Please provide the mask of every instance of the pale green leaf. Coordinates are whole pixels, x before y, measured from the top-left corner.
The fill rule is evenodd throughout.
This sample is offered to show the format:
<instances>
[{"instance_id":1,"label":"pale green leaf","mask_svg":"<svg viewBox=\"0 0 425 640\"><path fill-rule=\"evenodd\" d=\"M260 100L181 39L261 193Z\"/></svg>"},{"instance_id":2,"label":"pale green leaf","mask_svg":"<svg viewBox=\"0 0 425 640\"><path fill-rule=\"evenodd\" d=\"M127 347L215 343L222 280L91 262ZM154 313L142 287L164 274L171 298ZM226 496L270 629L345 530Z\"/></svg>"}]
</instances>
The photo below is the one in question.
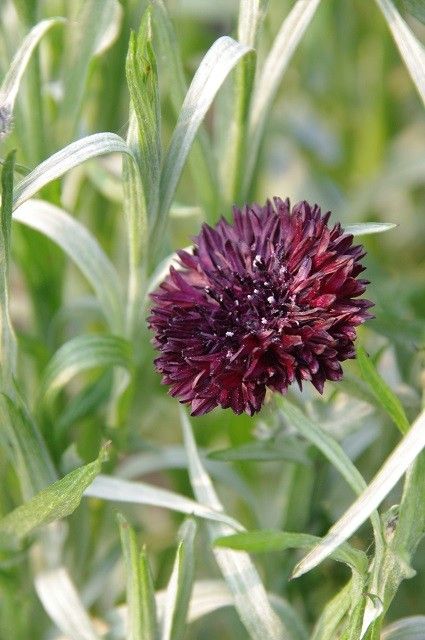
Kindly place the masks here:
<instances>
[{"instance_id":1,"label":"pale green leaf","mask_svg":"<svg viewBox=\"0 0 425 640\"><path fill-rule=\"evenodd\" d=\"M76 375L84 371L100 367L119 367L129 370L132 366L130 345L126 340L120 337L111 335L81 335L70 340L59 348L46 367L41 386L42 392L50 399Z\"/></svg>"},{"instance_id":2,"label":"pale green leaf","mask_svg":"<svg viewBox=\"0 0 425 640\"><path fill-rule=\"evenodd\" d=\"M39 598L48 615L68 640L100 640L95 630L91 620L69 575L68 571L63 567L41 571L36 575L34 583Z\"/></svg>"},{"instance_id":3,"label":"pale green leaf","mask_svg":"<svg viewBox=\"0 0 425 640\"><path fill-rule=\"evenodd\" d=\"M192 520L187 520L184 524L181 531L181 540L178 547L172 573L167 587L162 620L162 625L161 640L181 640L185 631L186 621L192 589L194 572L194 539L196 532L196 523Z\"/></svg>"},{"instance_id":4,"label":"pale green leaf","mask_svg":"<svg viewBox=\"0 0 425 640\"><path fill-rule=\"evenodd\" d=\"M64 18L58 17L41 21L32 28L23 41L14 58L6 74L0 87L0 109L8 112L12 114L16 98L23 75L35 48L47 31L54 26L65 22Z\"/></svg>"},{"instance_id":5,"label":"pale green leaf","mask_svg":"<svg viewBox=\"0 0 425 640\"><path fill-rule=\"evenodd\" d=\"M407 11L412 15L418 20L424 24L425 24L425 5L423 0L403 0L403 3Z\"/></svg>"},{"instance_id":6,"label":"pale green leaf","mask_svg":"<svg viewBox=\"0 0 425 640\"><path fill-rule=\"evenodd\" d=\"M394 4L391 0L375 0L384 15L400 53L421 98L425 103L425 49L415 36L396 8Z\"/></svg>"},{"instance_id":7,"label":"pale green leaf","mask_svg":"<svg viewBox=\"0 0 425 640\"><path fill-rule=\"evenodd\" d=\"M260 530L256 531L249 531L219 538L214 541L215 546L245 551L249 553L257 553L280 552L289 549L311 549L320 542L320 538L307 534L286 532L274 530ZM352 569L363 575L367 571L368 559L364 552L356 549L345 543L331 555L333 559L346 564Z\"/></svg>"},{"instance_id":8,"label":"pale green leaf","mask_svg":"<svg viewBox=\"0 0 425 640\"><path fill-rule=\"evenodd\" d=\"M102 464L107 458L107 447L103 446L98 457L95 461L73 471L36 494L33 498L21 505L5 516L0 522L0 540L20 541L35 529L54 521L70 515L79 505L84 491L100 472Z\"/></svg>"},{"instance_id":9,"label":"pale green leaf","mask_svg":"<svg viewBox=\"0 0 425 640\"><path fill-rule=\"evenodd\" d=\"M291 59L307 28L310 23L319 4L320 0L297 0L289 14L283 22L281 27L262 67L257 74L257 81L252 101L248 137L249 135L248 160L245 171L244 192L248 193L251 182L262 137L268 114L281 82L282 78Z\"/></svg>"},{"instance_id":10,"label":"pale green leaf","mask_svg":"<svg viewBox=\"0 0 425 640\"><path fill-rule=\"evenodd\" d=\"M215 548L214 554L223 576L234 596L236 608L242 622L253 640L285 640L288 636L287 631L271 607L264 587L253 563L247 553ZM185 445L188 457L190 479L196 498L210 508L219 511L223 509L211 481L204 468L200 459L189 420L182 408L180 412ZM230 533L229 528L217 523L210 523L209 528L209 533L211 540Z\"/></svg>"},{"instance_id":11,"label":"pale green leaf","mask_svg":"<svg viewBox=\"0 0 425 640\"><path fill-rule=\"evenodd\" d=\"M298 564L294 572L294 578L299 576L315 567L333 552L339 546L349 538L380 504L404 474L425 446L425 411L423 411L399 444L388 458L375 477L365 490L331 529L319 545Z\"/></svg>"},{"instance_id":12,"label":"pale green leaf","mask_svg":"<svg viewBox=\"0 0 425 640\"><path fill-rule=\"evenodd\" d=\"M229 37L225 36L218 39L212 46L204 57L196 72L185 98L164 162L161 178L159 215L157 224L153 231L155 242L160 238L166 224L166 220L183 167L198 129L218 90L237 62L251 50Z\"/></svg>"},{"instance_id":13,"label":"pale green leaf","mask_svg":"<svg viewBox=\"0 0 425 640\"><path fill-rule=\"evenodd\" d=\"M88 497L94 497L110 501L149 505L159 507L209 520L225 523L233 531L241 530L242 526L234 519L219 511L203 505L185 496L155 486L140 482L132 482L109 476L100 475L94 481L91 486L86 489L84 495Z\"/></svg>"},{"instance_id":14,"label":"pale green leaf","mask_svg":"<svg viewBox=\"0 0 425 640\"><path fill-rule=\"evenodd\" d=\"M284 460L306 465L312 464L305 452L305 448L301 443L294 439L288 438L281 442L272 440L248 442L238 446L210 452L207 456L213 460L225 461L229 462L234 461L269 461Z\"/></svg>"},{"instance_id":15,"label":"pale green leaf","mask_svg":"<svg viewBox=\"0 0 425 640\"><path fill-rule=\"evenodd\" d=\"M419 614L418 616L414 616L403 618L392 623L383 629L381 637L381 640L424 640L425 616Z\"/></svg>"},{"instance_id":16,"label":"pale green leaf","mask_svg":"<svg viewBox=\"0 0 425 640\"><path fill-rule=\"evenodd\" d=\"M239 5L238 30L238 41L250 47L255 47L257 34L262 21L266 12L269 0L240 0Z\"/></svg>"},{"instance_id":17,"label":"pale green leaf","mask_svg":"<svg viewBox=\"0 0 425 640\"><path fill-rule=\"evenodd\" d=\"M42 233L56 243L73 261L87 279L93 288L111 330L120 333L123 329L124 324L123 311L124 304L119 277L114 267L96 240L83 225L63 210L43 200L29 199L13 213L13 219Z\"/></svg>"},{"instance_id":18,"label":"pale green leaf","mask_svg":"<svg viewBox=\"0 0 425 640\"><path fill-rule=\"evenodd\" d=\"M362 347L357 348L357 359L362 377L367 383L380 404L392 419L402 434L404 434L408 431L410 426L402 405L398 398L387 384L378 373L375 366Z\"/></svg>"},{"instance_id":19,"label":"pale green leaf","mask_svg":"<svg viewBox=\"0 0 425 640\"><path fill-rule=\"evenodd\" d=\"M91 135L76 141L70 144L51 156L39 165L21 181L16 186L14 192L14 209L34 195L42 188L71 169L92 158L111 153L120 153L130 156L135 161L130 149L121 137L113 133L106 132Z\"/></svg>"},{"instance_id":20,"label":"pale green leaf","mask_svg":"<svg viewBox=\"0 0 425 640\"><path fill-rule=\"evenodd\" d=\"M393 223L358 223L344 226L344 233L351 234L354 236L370 235L373 234L380 233L391 230L397 227L397 225Z\"/></svg>"},{"instance_id":21,"label":"pale green leaf","mask_svg":"<svg viewBox=\"0 0 425 640\"><path fill-rule=\"evenodd\" d=\"M126 568L127 580L128 634L128 640L154 640L157 636L157 627L155 597L149 566L145 550L139 554L136 535L133 529L121 514L118 513L121 541Z\"/></svg>"}]
</instances>

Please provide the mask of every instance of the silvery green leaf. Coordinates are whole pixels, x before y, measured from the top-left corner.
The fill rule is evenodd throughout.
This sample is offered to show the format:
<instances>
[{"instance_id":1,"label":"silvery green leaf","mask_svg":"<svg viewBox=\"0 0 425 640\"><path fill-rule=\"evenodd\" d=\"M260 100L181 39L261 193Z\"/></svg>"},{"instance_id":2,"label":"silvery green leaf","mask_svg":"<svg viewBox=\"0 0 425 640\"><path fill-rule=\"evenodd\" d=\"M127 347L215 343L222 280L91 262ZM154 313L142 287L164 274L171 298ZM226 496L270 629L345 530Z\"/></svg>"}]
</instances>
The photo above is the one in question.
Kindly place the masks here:
<instances>
[{"instance_id":1,"label":"silvery green leaf","mask_svg":"<svg viewBox=\"0 0 425 640\"><path fill-rule=\"evenodd\" d=\"M249 158L246 166L244 191L248 192L253 173L266 119L282 79L283 75L319 4L320 0L297 0L289 14L283 22L262 68L258 70L257 81L252 101L249 128Z\"/></svg>"},{"instance_id":2,"label":"silvery green leaf","mask_svg":"<svg viewBox=\"0 0 425 640\"><path fill-rule=\"evenodd\" d=\"M381 636L381 640L423 640L424 636L425 622L425 616L421 615L413 616L400 619L390 624L383 629Z\"/></svg>"},{"instance_id":3,"label":"silvery green leaf","mask_svg":"<svg viewBox=\"0 0 425 640\"><path fill-rule=\"evenodd\" d=\"M5 110L12 114L16 98L23 75L34 50L34 49L48 30L54 26L65 22L64 18L56 17L39 22L26 36L12 61L0 87L0 110Z\"/></svg>"},{"instance_id":4,"label":"silvery green leaf","mask_svg":"<svg viewBox=\"0 0 425 640\"><path fill-rule=\"evenodd\" d=\"M63 566L49 570L42 571L36 574L34 583L39 598L44 608L51 619L68 640L99 640L99 637L95 631L89 616L67 571Z\"/></svg>"},{"instance_id":5,"label":"silvery green leaf","mask_svg":"<svg viewBox=\"0 0 425 640\"><path fill-rule=\"evenodd\" d=\"M91 135L76 141L70 144L48 158L16 185L14 192L14 209L34 195L42 188L71 169L92 158L111 153L118 153L125 154L133 158L131 151L123 139L114 133L105 132Z\"/></svg>"},{"instance_id":6,"label":"silvery green leaf","mask_svg":"<svg viewBox=\"0 0 425 640\"><path fill-rule=\"evenodd\" d=\"M352 535L380 504L404 474L425 446L425 411L422 411L407 433L386 461L372 481L359 497L329 531L320 544L303 559L294 570L294 577L298 577L316 566L332 553L335 549Z\"/></svg>"},{"instance_id":7,"label":"silvery green leaf","mask_svg":"<svg viewBox=\"0 0 425 640\"><path fill-rule=\"evenodd\" d=\"M237 521L223 513L203 505L185 496L155 486L140 482L132 482L109 476L99 475L85 491L84 495L112 501L155 506L206 519L225 523L233 531L241 530L242 526Z\"/></svg>"},{"instance_id":8,"label":"silvery green leaf","mask_svg":"<svg viewBox=\"0 0 425 640\"><path fill-rule=\"evenodd\" d=\"M289 636L287 630L272 608L261 580L252 561L246 553L216 548L214 552L215 558L228 585L234 596L236 609L252 640L283 640ZM189 475L196 498L210 508L220 512L223 508L209 477L206 472L200 459L189 421L184 410L180 409L181 420L184 438L189 464ZM211 540L230 533L228 527L217 523L210 523L209 532Z\"/></svg>"},{"instance_id":9,"label":"silvery green leaf","mask_svg":"<svg viewBox=\"0 0 425 640\"><path fill-rule=\"evenodd\" d=\"M394 4L391 0L375 0L384 15L404 62L408 70L423 101L425 102L425 49L415 36L396 8Z\"/></svg>"},{"instance_id":10,"label":"silvery green leaf","mask_svg":"<svg viewBox=\"0 0 425 640\"><path fill-rule=\"evenodd\" d=\"M49 400L76 375L87 370L100 367L120 367L127 371L132 366L130 345L126 340L118 336L110 335L81 335L71 339L58 349L46 367L41 385L42 392Z\"/></svg>"},{"instance_id":11,"label":"silvery green leaf","mask_svg":"<svg viewBox=\"0 0 425 640\"><path fill-rule=\"evenodd\" d=\"M161 178L159 216L157 224L153 232L156 239L161 235L165 226L168 213L187 157L198 129L216 94L222 84L233 68L241 58L252 50L248 47L244 46L227 36L223 36L217 40L207 52L197 70L185 98L164 162Z\"/></svg>"},{"instance_id":12,"label":"silvery green leaf","mask_svg":"<svg viewBox=\"0 0 425 640\"><path fill-rule=\"evenodd\" d=\"M106 320L109 324L111 331L119 333L123 330L123 311L124 303L121 292L122 288L116 270L96 240L82 224L63 210L43 200L30 199L16 209L13 215L13 219L44 234L61 247L81 271L90 283L96 294Z\"/></svg>"},{"instance_id":13,"label":"silvery green leaf","mask_svg":"<svg viewBox=\"0 0 425 640\"><path fill-rule=\"evenodd\" d=\"M269 0L240 0L239 5L238 30L238 41L250 47L255 47L257 33L262 20L264 18Z\"/></svg>"},{"instance_id":14,"label":"silvery green leaf","mask_svg":"<svg viewBox=\"0 0 425 640\"><path fill-rule=\"evenodd\" d=\"M397 227L397 225L393 223L357 223L359 224L344 225L344 233L351 234L354 236L370 235L373 234L380 233L391 230Z\"/></svg>"},{"instance_id":15,"label":"silvery green leaf","mask_svg":"<svg viewBox=\"0 0 425 640\"><path fill-rule=\"evenodd\" d=\"M193 545L196 532L196 523L189 519L183 525L181 529L181 540L178 546L175 560L171 576L167 587L162 618L162 623L161 640L180 640L185 632L186 620L192 591L194 571L194 550Z\"/></svg>"}]
</instances>

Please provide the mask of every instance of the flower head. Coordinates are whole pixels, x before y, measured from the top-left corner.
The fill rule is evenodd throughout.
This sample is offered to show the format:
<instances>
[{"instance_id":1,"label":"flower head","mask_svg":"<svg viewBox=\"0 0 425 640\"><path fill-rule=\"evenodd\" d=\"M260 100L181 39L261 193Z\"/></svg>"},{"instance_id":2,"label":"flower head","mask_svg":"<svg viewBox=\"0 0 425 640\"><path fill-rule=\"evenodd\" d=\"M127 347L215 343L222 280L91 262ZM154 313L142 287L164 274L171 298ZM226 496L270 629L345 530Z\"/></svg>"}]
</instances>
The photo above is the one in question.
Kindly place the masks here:
<instances>
[{"instance_id":1,"label":"flower head","mask_svg":"<svg viewBox=\"0 0 425 640\"><path fill-rule=\"evenodd\" d=\"M289 200L275 198L263 207L256 204L235 210L233 224L221 219L214 228L204 224L194 243L193 255L185 251L179 251L182 270L171 268L168 276L153 295L154 305L148 323L155 333L154 345L160 352L155 364L171 394L182 402L191 404L192 415L203 414L219 406L252 415L260 410L267 388L283 393L295 380L302 389L302 381L309 380L321 394L326 380L338 381L342 376L341 362L355 355L353 343L357 326L372 317L368 310L374 304L358 297L365 291L368 281L357 278L364 268L359 261L365 254L362 246L353 246L353 236L344 233L340 225L328 226L330 212L322 215L320 207L302 201L291 209Z\"/></svg>"}]
</instances>

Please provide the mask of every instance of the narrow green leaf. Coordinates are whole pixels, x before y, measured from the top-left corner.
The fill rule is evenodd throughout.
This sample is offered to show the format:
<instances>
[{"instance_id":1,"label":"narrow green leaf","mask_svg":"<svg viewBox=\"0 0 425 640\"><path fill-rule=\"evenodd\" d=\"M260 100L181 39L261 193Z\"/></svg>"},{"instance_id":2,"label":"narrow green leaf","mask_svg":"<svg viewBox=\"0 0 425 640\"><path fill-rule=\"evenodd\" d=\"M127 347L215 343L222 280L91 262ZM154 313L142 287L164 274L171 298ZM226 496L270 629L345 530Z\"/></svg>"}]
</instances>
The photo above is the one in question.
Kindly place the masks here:
<instances>
[{"instance_id":1,"label":"narrow green leaf","mask_svg":"<svg viewBox=\"0 0 425 640\"><path fill-rule=\"evenodd\" d=\"M178 547L172 573L167 588L162 624L161 640L180 640L185 632L186 622L193 583L194 571L194 539L196 532L196 523L192 520L187 520L184 524L181 531L181 541Z\"/></svg>"},{"instance_id":2,"label":"narrow green leaf","mask_svg":"<svg viewBox=\"0 0 425 640\"><path fill-rule=\"evenodd\" d=\"M63 139L72 139L76 125L83 98L90 63L93 57L103 51L112 44L119 32L123 11L118 0L85 0L72 3L69 29L67 31L67 39L64 50L62 75L64 84L63 93L58 116L58 130Z\"/></svg>"},{"instance_id":3,"label":"narrow green leaf","mask_svg":"<svg viewBox=\"0 0 425 640\"><path fill-rule=\"evenodd\" d=\"M125 562L127 578L128 631L128 640L155 640L158 631L157 625L155 595L148 560L144 550L139 554L135 531L121 514L117 514L120 530L121 541Z\"/></svg>"},{"instance_id":4,"label":"narrow green leaf","mask_svg":"<svg viewBox=\"0 0 425 640\"><path fill-rule=\"evenodd\" d=\"M340 627L341 621L349 610L351 602L352 586L353 580L350 580L326 605L315 625L310 640L334 640L337 636L337 631Z\"/></svg>"},{"instance_id":5,"label":"narrow green leaf","mask_svg":"<svg viewBox=\"0 0 425 640\"><path fill-rule=\"evenodd\" d=\"M423 411L399 444L388 458L375 477L365 490L331 529L319 545L298 564L294 572L294 578L299 576L315 567L333 552L339 546L349 538L380 504L400 479L425 446L425 411Z\"/></svg>"},{"instance_id":6,"label":"narrow green leaf","mask_svg":"<svg viewBox=\"0 0 425 640\"><path fill-rule=\"evenodd\" d=\"M165 227L169 210L187 157L198 129L216 94L222 84L233 68L241 58L251 51L249 48L238 43L230 37L225 36L218 39L212 46L204 57L193 79L188 91L165 158L161 176L159 217L158 222L153 231L153 239L154 245L161 236Z\"/></svg>"},{"instance_id":7,"label":"narrow green leaf","mask_svg":"<svg viewBox=\"0 0 425 640\"><path fill-rule=\"evenodd\" d=\"M357 350L357 359L362 377L367 383L380 404L392 419L402 434L405 434L409 429L410 425L400 401L391 389L378 373L373 363L363 348L359 347Z\"/></svg>"},{"instance_id":8,"label":"narrow green leaf","mask_svg":"<svg viewBox=\"0 0 425 640\"><path fill-rule=\"evenodd\" d=\"M151 7L145 11L140 27L138 36L131 33L126 64L127 81L132 105L136 116L138 129L138 157L147 205L148 214L151 219L155 219L159 201L159 193L161 154L160 114L159 93L155 54L152 45L151 18Z\"/></svg>"},{"instance_id":9,"label":"narrow green leaf","mask_svg":"<svg viewBox=\"0 0 425 640\"><path fill-rule=\"evenodd\" d=\"M386 20L406 67L412 79L421 98L425 103L425 49L415 36L407 24L400 15L394 4L391 0L376 0L376 1Z\"/></svg>"},{"instance_id":10,"label":"narrow green leaf","mask_svg":"<svg viewBox=\"0 0 425 640\"><path fill-rule=\"evenodd\" d=\"M249 553L263 553L284 551L288 549L311 549L320 542L320 538L308 534L284 532L273 530L259 530L240 533L218 538L214 541L215 546L224 547L232 549L246 551ZM345 543L329 557L346 564L352 569L363 575L367 572L368 560L365 553Z\"/></svg>"},{"instance_id":11,"label":"narrow green leaf","mask_svg":"<svg viewBox=\"0 0 425 640\"><path fill-rule=\"evenodd\" d=\"M39 22L28 34L23 41L14 58L6 74L0 87L0 111L8 113L10 117L12 115L16 98L23 75L35 48L47 31L54 26L65 22L65 18L56 17Z\"/></svg>"},{"instance_id":12,"label":"narrow green leaf","mask_svg":"<svg viewBox=\"0 0 425 640\"><path fill-rule=\"evenodd\" d=\"M122 333L124 326L122 288L118 275L114 267L99 245L97 241L83 225L63 210L45 201L30 199L18 208L14 213L13 217L15 221L22 223L42 233L56 243L73 261L85 276L93 288L111 330L117 333Z\"/></svg>"},{"instance_id":13,"label":"narrow green leaf","mask_svg":"<svg viewBox=\"0 0 425 640\"><path fill-rule=\"evenodd\" d=\"M239 3L238 30L238 41L250 47L255 47L257 35L263 19L264 18L269 0L241 0Z\"/></svg>"},{"instance_id":14,"label":"narrow green leaf","mask_svg":"<svg viewBox=\"0 0 425 640\"><path fill-rule=\"evenodd\" d=\"M386 627L384 629L381 636L381 640L423 640L424 636L425 622L425 616L421 615L414 616L403 618L392 623Z\"/></svg>"},{"instance_id":15,"label":"narrow green leaf","mask_svg":"<svg viewBox=\"0 0 425 640\"><path fill-rule=\"evenodd\" d=\"M90 487L86 489L84 496L119 502L149 505L168 509L178 512L226 524L233 531L242 530L242 525L234 519L219 511L203 505L185 496L155 486L140 482L132 482L113 477L101 475L96 478Z\"/></svg>"},{"instance_id":16,"label":"narrow green leaf","mask_svg":"<svg viewBox=\"0 0 425 640\"><path fill-rule=\"evenodd\" d=\"M257 159L262 137L268 114L286 69L295 51L312 19L319 4L320 0L297 0L289 14L283 22L270 51L262 67L257 73L258 80L252 100L249 128L249 134L248 161L246 166L244 184L244 194L248 193Z\"/></svg>"},{"instance_id":17,"label":"narrow green leaf","mask_svg":"<svg viewBox=\"0 0 425 640\"><path fill-rule=\"evenodd\" d=\"M352 234L354 236L370 235L373 234L380 233L391 230L397 227L397 225L393 223L358 223L344 226L344 232L348 234Z\"/></svg>"},{"instance_id":18,"label":"narrow green leaf","mask_svg":"<svg viewBox=\"0 0 425 640\"><path fill-rule=\"evenodd\" d=\"M283 442L269 441L256 441L243 444L236 447L221 450L213 451L208 454L208 458L227 462L236 461L270 461L285 460L310 466L311 462L305 452L305 448L301 443L294 439L287 438Z\"/></svg>"},{"instance_id":19,"label":"narrow green leaf","mask_svg":"<svg viewBox=\"0 0 425 640\"><path fill-rule=\"evenodd\" d=\"M223 576L234 596L236 609L252 640L284 640L289 637L287 630L271 608L265 589L253 563L247 553L215 548L214 554ZM193 490L198 500L216 511L222 511L222 507L211 481L204 468L197 450L190 423L182 407L180 411L183 434L189 462L189 474ZM209 525L209 534L211 540L230 534L229 528L214 522Z\"/></svg>"},{"instance_id":20,"label":"narrow green leaf","mask_svg":"<svg viewBox=\"0 0 425 640\"><path fill-rule=\"evenodd\" d=\"M70 340L59 348L46 367L41 386L42 392L49 400L76 375L87 370L100 367L120 367L128 370L132 368L130 344L121 337L110 335L81 335Z\"/></svg>"},{"instance_id":21,"label":"narrow green leaf","mask_svg":"<svg viewBox=\"0 0 425 640\"><path fill-rule=\"evenodd\" d=\"M0 521L0 540L4 538L7 542L21 540L35 529L39 527L70 515L79 505L84 491L100 472L102 464L107 458L107 446L105 445L101 450L98 457L95 461L73 471L64 477L45 488L28 501L15 509Z\"/></svg>"},{"instance_id":22,"label":"narrow green leaf","mask_svg":"<svg viewBox=\"0 0 425 640\"><path fill-rule=\"evenodd\" d=\"M48 158L16 185L14 192L14 209L33 196L42 188L71 169L92 158L111 153L120 153L131 157L134 164L136 162L130 149L121 137L113 133L106 132L91 135L76 141L70 144Z\"/></svg>"},{"instance_id":23,"label":"narrow green leaf","mask_svg":"<svg viewBox=\"0 0 425 640\"><path fill-rule=\"evenodd\" d=\"M65 567L60 566L56 568L42 571L36 574L34 582L37 593L45 610L55 625L68 640L99 640L89 615Z\"/></svg>"},{"instance_id":24,"label":"narrow green leaf","mask_svg":"<svg viewBox=\"0 0 425 640\"><path fill-rule=\"evenodd\" d=\"M407 12L408 12L418 20L424 24L425 24L425 5L423 0L403 0L403 3Z\"/></svg>"}]
</instances>

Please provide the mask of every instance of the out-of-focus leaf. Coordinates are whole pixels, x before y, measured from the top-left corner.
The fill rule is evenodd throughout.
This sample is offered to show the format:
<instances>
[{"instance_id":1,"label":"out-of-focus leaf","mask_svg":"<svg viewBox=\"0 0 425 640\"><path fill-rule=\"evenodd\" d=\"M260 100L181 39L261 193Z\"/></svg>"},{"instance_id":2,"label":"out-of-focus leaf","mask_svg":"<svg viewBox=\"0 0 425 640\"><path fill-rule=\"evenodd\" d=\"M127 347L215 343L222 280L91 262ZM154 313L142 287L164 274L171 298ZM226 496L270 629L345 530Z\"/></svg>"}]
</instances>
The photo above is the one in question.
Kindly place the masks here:
<instances>
[{"instance_id":1,"label":"out-of-focus leaf","mask_svg":"<svg viewBox=\"0 0 425 640\"><path fill-rule=\"evenodd\" d=\"M249 531L219 538L214 543L216 546L245 551L249 553L262 553L283 551L289 549L311 549L320 541L319 537L306 534L285 532L273 530L260 530L256 531ZM331 555L333 559L346 564L352 569L361 574L365 574L368 564L368 560L365 553L345 543Z\"/></svg>"},{"instance_id":2,"label":"out-of-focus leaf","mask_svg":"<svg viewBox=\"0 0 425 640\"><path fill-rule=\"evenodd\" d=\"M27 502L21 505L5 516L0 522L0 539L12 542L19 541L35 529L41 526L70 515L79 505L84 491L100 472L102 464L107 458L107 448L105 445L101 450L97 460L73 471L60 480L53 483L41 491Z\"/></svg>"},{"instance_id":3,"label":"out-of-focus leaf","mask_svg":"<svg viewBox=\"0 0 425 640\"><path fill-rule=\"evenodd\" d=\"M408 12L417 19L425 25L425 5L423 0L403 0L403 4Z\"/></svg>"},{"instance_id":4,"label":"out-of-focus leaf","mask_svg":"<svg viewBox=\"0 0 425 640\"><path fill-rule=\"evenodd\" d=\"M239 446L221 450L213 451L208 454L210 459L229 462L234 461L268 461L285 460L307 465L312 464L305 452L305 448L298 440L288 438L284 442L268 441L258 441L246 443Z\"/></svg>"},{"instance_id":5,"label":"out-of-focus leaf","mask_svg":"<svg viewBox=\"0 0 425 640\"><path fill-rule=\"evenodd\" d=\"M118 336L106 335L81 335L70 340L59 348L50 361L45 370L41 387L44 394L50 399L55 394L76 375L87 370L99 367L120 367L128 370L132 366L130 345L126 340Z\"/></svg>"},{"instance_id":6,"label":"out-of-focus leaf","mask_svg":"<svg viewBox=\"0 0 425 640\"><path fill-rule=\"evenodd\" d=\"M118 514L121 540L126 568L127 578L128 633L128 640L154 640L157 636L157 627L155 595L147 557L144 550L139 554L136 535L133 529L121 514Z\"/></svg>"},{"instance_id":7,"label":"out-of-focus leaf","mask_svg":"<svg viewBox=\"0 0 425 640\"><path fill-rule=\"evenodd\" d=\"M352 234L354 236L370 235L373 234L380 233L394 229L397 225L393 223L357 223L359 224L344 225L344 232L348 234Z\"/></svg>"},{"instance_id":8,"label":"out-of-focus leaf","mask_svg":"<svg viewBox=\"0 0 425 640\"><path fill-rule=\"evenodd\" d=\"M24 224L44 234L61 247L83 273L95 291L100 304L111 330L118 333L123 332L124 320L123 314L124 302L122 296L122 288L116 270L96 240L84 226L60 208L42 200L31 199L16 209L13 216L14 220Z\"/></svg>"},{"instance_id":9,"label":"out-of-focus leaf","mask_svg":"<svg viewBox=\"0 0 425 640\"><path fill-rule=\"evenodd\" d=\"M405 434L409 429L410 425L400 401L391 389L378 373L373 363L367 355L363 348L359 347L357 351L357 359L362 377L368 384L372 392L378 400L380 404L392 419L402 434Z\"/></svg>"},{"instance_id":10,"label":"out-of-focus leaf","mask_svg":"<svg viewBox=\"0 0 425 640\"><path fill-rule=\"evenodd\" d=\"M192 591L194 571L194 550L193 545L196 532L196 524L193 520L189 520L184 523L181 532L182 538L179 544L171 576L167 587L162 620L162 627L161 640L180 640L185 632L186 620Z\"/></svg>"},{"instance_id":11,"label":"out-of-focus leaf","mask_svg":"<svg viewBox=\"0 0 425 640\"><path fill-rule=\"evenodd\" d=\"M392 623L383 629L381 637L381 640L423 640L424 636L425 622L425 616L420 615L403 618Z\"/></svg>"},{"instance_id":12,"label":"out-of-focus leaf","mask_svg":"<svg viewBox=\"0 0 425 640\"><path fill-rule=\"evenodd\" d=\"M388 458L375 477L365 490L340 519L329 531L320 544L303 559L296 567L293 576L298 577L315 567L333 552L339 546L349 538L377 507L393 488L425 446L425 411L423 411L416 420L406 435Z\"/></svg>"},{"instance_id":13,"label":"out-of-focus leaf","mask_svg":"<svg viewBox=\"0 0 425 640\"><path fill-rule=\"evenodd\" d=\"M99 640L89 616L67 571L64 567L60 567L38 573L35 578L35 588L44 608L52 620L68 640Z\"/></svg>"}]
</instances>

